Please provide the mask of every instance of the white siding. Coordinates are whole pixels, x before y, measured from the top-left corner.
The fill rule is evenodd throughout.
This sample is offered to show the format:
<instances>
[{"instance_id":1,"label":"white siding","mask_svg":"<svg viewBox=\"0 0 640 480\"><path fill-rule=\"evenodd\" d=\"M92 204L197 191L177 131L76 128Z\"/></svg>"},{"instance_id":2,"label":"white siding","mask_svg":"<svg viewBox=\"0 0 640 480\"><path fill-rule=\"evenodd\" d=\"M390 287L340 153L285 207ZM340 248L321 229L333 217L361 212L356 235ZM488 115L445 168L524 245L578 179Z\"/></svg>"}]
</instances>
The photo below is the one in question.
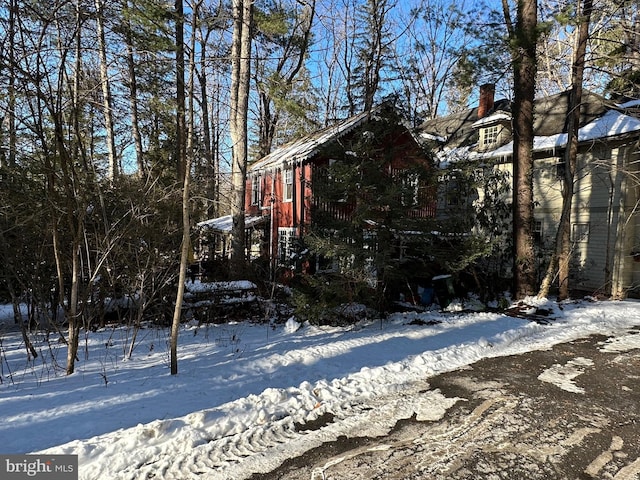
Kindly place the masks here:
<instances>
[{"instance_id":1,"label":"white siding","mask_svg":"<svg viewBox=\"0 0 640 480\"><path fill-rule=\"evenodd\" d=\"M625 168L615 166L627 164L628 149L618 148L611 150L611 159L608 154L597 148L579 155L572 207L571 224L588 224L588 241L573 243L572 288L595 294L606 293L612 288L614 295L621 296L620 291L627 290L635 283L640 284L640 262L634 262L630 254L635 244L640 252L640 226L634 217L628 219L636 199L635 189L627 184L629 176ZM556 157L536 161L534 172L534 198L536 202L534 217L543 222L543 232L547 246L553 243L562 208L562 191L556 165L562 160Z\"/></svg>"},{"instance_id":2,"label":"white siding","mask_svg":"<svg viewBox=\"0 0 640 480\"><path fill-rule=\"evenodd\" d=\"M640 193L640 152L634 142L604 149L596 144L588 148L582 147L578 160L572 208L571 223L588 225L588 240L573 243L573 262L571 288L594 294L611 294L615 297L633 296L640 297L640 206L638 199ZM540 223L542 235L540 246L547 255L554 243L562 208L561 156L551 156L535 160L533 173L534 195L534 219ZM445 213L453 207L446 204L446 177L442 176L438 210ZM512 173L512 162L495 164L494 168ZM479 191L478 201L482 201L482 195ZM634 260L633 251L638 253Z\"/></svg>"}]
</instances>

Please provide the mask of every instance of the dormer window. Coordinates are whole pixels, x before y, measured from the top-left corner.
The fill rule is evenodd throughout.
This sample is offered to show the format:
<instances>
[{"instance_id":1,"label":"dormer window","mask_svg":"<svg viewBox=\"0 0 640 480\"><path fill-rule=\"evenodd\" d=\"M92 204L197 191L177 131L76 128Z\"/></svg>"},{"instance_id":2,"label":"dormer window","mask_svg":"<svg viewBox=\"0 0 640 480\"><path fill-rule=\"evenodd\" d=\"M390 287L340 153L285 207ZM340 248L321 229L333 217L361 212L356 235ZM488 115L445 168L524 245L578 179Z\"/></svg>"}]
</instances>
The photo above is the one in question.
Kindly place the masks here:
<instances>
[{"instance_id":1,"label":"dormer window","mask_svg":"<svg viewBox=\"0 0 640 480\"><path fill-rule=\"evenodd\" d=\"M489 127L484 128L482 132L482 144L485 148L494 145L498 143L499 135L501 128L502 127L498 125L494 125Z\"/></svg>"},{"instance_id":2,"label":"dormer window","mask_svg":"<svg viewBox=\"0 0 640 480\"><path fill-rule=\"evenodd\" d=\"M511 121L511 117L507 112L499 111L480 119L473 124L474 128L478 128L479 138L478 150L483 151L493 150L507 142L511 133L510 127Z\"/></svg>"}]
</instances>

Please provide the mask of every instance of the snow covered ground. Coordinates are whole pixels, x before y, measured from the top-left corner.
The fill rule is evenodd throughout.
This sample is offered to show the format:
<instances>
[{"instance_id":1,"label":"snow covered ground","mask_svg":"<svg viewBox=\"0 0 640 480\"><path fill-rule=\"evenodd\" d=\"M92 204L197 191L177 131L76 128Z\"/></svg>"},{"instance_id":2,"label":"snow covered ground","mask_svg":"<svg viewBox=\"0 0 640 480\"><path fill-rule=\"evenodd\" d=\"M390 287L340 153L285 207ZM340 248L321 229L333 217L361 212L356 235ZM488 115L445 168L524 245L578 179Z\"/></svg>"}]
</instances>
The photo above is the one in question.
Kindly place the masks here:
<instances>
[{"instance_id":1,"label":"snow covered ground","mask_svg":"<svg viewBox=\"0 0 640 480\"><path fill-rule=\"evenodd\" d=\"M223 325L183 325L179 340L179 375L169 375L167 330L151 328L140 331L132 359L125 360L133 330L122 327L90 332L82 339L76 374L64 376L66 349L52 334L48 341L41 334L34 338L39 357L29 360L20 332L14 329L10 308L0 306L0 453L78 454L81 479L201 478L241 480L255 473L270 471L285 460L340 436L384 435L401 418L439 419L456 401L433 390L426 392L429 376L461 368L482 358L524 353L594 334L620 333L640 324L640 302L588 302L564 303L562 310L549 301L543 306L553 309L555 320L547 326L494 313L436 312L397 314L384 321L364 321L350 328L313 327L290 320L286 325L273 326L242 323ZM640 349L640 335L623 337Z\"/></svg>"}]
</instances>

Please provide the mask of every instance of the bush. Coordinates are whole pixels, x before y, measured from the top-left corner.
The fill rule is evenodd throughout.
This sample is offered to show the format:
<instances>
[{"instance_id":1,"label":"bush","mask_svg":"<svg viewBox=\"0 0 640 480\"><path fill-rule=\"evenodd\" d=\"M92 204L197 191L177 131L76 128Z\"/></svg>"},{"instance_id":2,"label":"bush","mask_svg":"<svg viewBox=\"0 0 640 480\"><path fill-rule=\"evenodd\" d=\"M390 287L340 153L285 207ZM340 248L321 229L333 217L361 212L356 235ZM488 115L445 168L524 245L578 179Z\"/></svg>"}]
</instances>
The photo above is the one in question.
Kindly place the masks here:
<instances>
[{"instance_id":1,"label":"bush","mask_svg":"<svg viewBox=\"0 0 640 480\"><path fill-rule=\"evenodd\" d=\"M353 324L365 316L371 315L371 309L376 298L375 290L364 281L335 273L330 274L302 275L296 277L292 285L293 291L293 301L296 317L302 321L307 321L314 325L331 325L335 326ZM355 308L356 304L361 307Z\"/></svg>"}]
</instances>

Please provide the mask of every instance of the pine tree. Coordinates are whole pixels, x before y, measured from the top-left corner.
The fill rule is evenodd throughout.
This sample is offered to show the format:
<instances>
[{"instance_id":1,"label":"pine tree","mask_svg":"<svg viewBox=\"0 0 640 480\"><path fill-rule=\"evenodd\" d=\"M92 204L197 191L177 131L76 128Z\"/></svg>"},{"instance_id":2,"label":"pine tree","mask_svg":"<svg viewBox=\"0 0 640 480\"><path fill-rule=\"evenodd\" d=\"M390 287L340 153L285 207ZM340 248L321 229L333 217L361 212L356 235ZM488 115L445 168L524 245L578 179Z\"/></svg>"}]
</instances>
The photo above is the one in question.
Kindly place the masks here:
<instances>
[{"instance_id":1,"label":"pine tree","mask_svg":"<svg viewBox=\"0 0 640 480\"><path fill-rule=\"evenodd\" d=\"M285 131L290 135L284 135L287 141L307 131L296 131L289 125L284 125L287 121L299 127L312 125L310 119L315 109L312 98L313 93L307 80L308 72L305 66L312 40L311 30L315 17L315 0L310 0L288 8L282 4L267 4L264 9L257 9L255 15L255 40L256 59L253 70L253 76L259 100L259 109L257 135L257 158L261 158L270 153L274 144L283 143L281 131Z\"/></svg>"},{"instance_id":2,"label":"pine tree","mask_svg":"<svg viewBox=\"0 0 640 480\"><path fill-rule=\"evenodd\" d=\"M330 264L335 271L328 283L320 277L305 279L313 286L308 291L318 308L335 307L342 303L361 302L379 311L385 308L385 296L399 284L405 285L409 278L403 268L403 261L409 253L406 249L412 242L418 244L424 240L418 232L431 232L432 218L416 217L414 208L433 201L429 165L418 162L405 165L397 163L400 150L395 141L407 131L399 125L399 118L392 108L379 113L372 113L366 126L322 152L333 162L314 171L313 183L316 207L312 213L313 224L304 240L313 257L312 263ZM411 154L403 151L404 158L411 158Z\"/></svg>"},{"instance_id":3,"label":"pine tree","mask_svg":"<svg viewBox=\"0 0 640 480\"><path fill-rule=\"evenodd\" d=\"M535 95L535 84L537 69L537 60L536 53L538 33L537 22L537 0L522 0L517 3L516 24L512 24L506 1L503 2L505 19L511 44L514 78L513 129L513 231L514 257L513 261L514 293L518 300L536 292L535 261L532 230L533 226L533 106Z\"/></svg>"},{"instance_id":4,"label":"pine tree","mask_svg":"<svg viewBox=\"0 0 640 480\"><path fill-rule=\"evenodd\" d=\"M594 54L594 62L597 67L606 73L607 84L604 90L614 99L638 98L640 94L640 6L636 0L617 0L605 2L594 10L594 20L600 27L592 33L591 48Z\"/></svg>"}]
</instances>

